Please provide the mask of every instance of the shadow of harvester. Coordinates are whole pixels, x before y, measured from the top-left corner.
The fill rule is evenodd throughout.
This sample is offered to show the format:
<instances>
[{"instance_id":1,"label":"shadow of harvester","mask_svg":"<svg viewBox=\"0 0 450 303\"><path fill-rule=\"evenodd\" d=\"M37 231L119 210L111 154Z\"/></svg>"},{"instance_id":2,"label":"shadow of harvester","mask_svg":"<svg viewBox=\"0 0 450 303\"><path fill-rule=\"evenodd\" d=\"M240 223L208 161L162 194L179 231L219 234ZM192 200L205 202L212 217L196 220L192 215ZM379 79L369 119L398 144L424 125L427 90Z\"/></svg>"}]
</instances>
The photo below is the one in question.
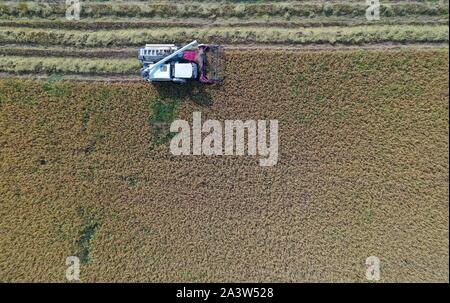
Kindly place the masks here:
<instances>
[{"instance_id":1,"label":"shadow of harvester","mask_svg":"<svg viewBox=\"0 0 450 303\"><path fill-rule=\"evenodd\" d=\"M172 100L175 102L193 102L201 106L207 107L212 106L213 102L212 98L208 91L215 88L209 85L202 84L197 82L190 82L186 84L162 83L156 83L152 84L157 92L160 99L168 101ZM215 86L219 84L216 84L212 86Z\"/></svg>"},{"instance_id":2,"label":"shadow of harvester","mask_svg":"<svg viewBox=\"0 0 450 303\"><path fill-rule=\"evenodd\" d=\"M212 97L208 92L214 89L218 89L218 84L212 85L212 86L194 82L191 82L183 85L171 83L156 83L152 84L157 93L157 97L155 101L150 104L150 109L152 113L149 121L151 132L151 136L150 151L162 145L166 145L175 134L170 132L170 125L176 118L176 111L178 106L183 103L193 102L203 107L211 107L213 103Z\"/></svg>"}]
</instances>

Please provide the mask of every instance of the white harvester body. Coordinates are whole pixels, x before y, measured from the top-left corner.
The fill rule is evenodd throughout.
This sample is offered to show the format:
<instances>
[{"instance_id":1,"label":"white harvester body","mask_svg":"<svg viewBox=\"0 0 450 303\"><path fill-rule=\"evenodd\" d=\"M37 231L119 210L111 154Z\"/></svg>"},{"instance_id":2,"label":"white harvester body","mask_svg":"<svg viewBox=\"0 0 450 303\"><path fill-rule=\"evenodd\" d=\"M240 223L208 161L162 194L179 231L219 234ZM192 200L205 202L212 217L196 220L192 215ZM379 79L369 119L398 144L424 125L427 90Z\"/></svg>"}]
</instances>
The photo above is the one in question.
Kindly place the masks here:
<instances>
[{"instance_id":1,"label":"white harvester body","mask_svg":"<svg viewBox=\"0 0 450 303\"><path fill-rule=\"evenodd\" d=\"M223 79L219 75L220 68L219 68L221 60L219 54L222 48L220 45L199 45L196 40L180 48L177 44L146 44L145 47L140 49L138 59L144 64L141 70L141 74L145 81L152 82L166 82L185 83L190 80L196 80L206 84L218 82ZM205 52L210 52L212 55L212 64L209 64ZM211 79L207 78L207 70L213 71Z\"/></svg>"}]
</instances>

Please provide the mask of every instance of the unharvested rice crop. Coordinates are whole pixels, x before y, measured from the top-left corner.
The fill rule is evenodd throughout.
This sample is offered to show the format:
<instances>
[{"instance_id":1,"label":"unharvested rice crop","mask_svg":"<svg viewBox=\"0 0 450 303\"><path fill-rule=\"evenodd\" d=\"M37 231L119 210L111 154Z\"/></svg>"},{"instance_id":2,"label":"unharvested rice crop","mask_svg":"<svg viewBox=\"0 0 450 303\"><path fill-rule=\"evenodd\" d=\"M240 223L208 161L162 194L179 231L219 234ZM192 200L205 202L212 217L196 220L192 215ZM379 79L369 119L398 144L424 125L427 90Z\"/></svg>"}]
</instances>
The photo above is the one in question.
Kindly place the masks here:
<instances>
[{"instance_id":1,"label":"unharvested rice crop","mask_svg":"<svg viewBox=\"0 0 450 303\"><path fill-rule=\"evenodd\" d=\"M448 209L449 167L448 49L418 50L319 52L236 51L227 53L226 80L220 85L154 86L144 83L99 83L58 81L56 77L46 81L0 79L0 281L65 281L66 256L77 255L82 261L80 281L365 281L365 259L373 254L381 259L381 281L448 281L449 269ZM259 167L257 158L248 156L174 156L169 153L167 137L161 124L179 118L191 121L193 111L201 111L204 119L279 119L279 163L272 167Z\"/></svg>"}]
</instances>

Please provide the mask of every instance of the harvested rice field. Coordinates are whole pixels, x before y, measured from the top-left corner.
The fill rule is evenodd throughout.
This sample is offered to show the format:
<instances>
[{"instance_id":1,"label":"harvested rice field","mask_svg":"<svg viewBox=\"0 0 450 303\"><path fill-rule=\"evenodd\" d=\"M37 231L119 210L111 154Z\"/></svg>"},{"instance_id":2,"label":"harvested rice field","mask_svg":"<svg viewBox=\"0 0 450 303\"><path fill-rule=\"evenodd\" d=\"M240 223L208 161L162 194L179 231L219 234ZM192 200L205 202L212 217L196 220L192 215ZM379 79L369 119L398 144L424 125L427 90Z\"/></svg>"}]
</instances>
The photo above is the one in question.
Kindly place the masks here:
<instances>
[{"instance_id":1,"label":"harvested rice field","mask_svg":"<svg viewBox=\"0 0 450 303\"><path fill-rule=\"evenodd\" d=\"M0 77L0 282L66 282L66 256L79 256L81 264L80 281L85 282L366 282L367 258L374 255L380 259L380 282L449 282L449 165L448 48L415 47L403 49L292 51L238 49L226 51L225 80L217 85L151 85L142 81L71 81L55 75L43 80L9 77ZM169 124L176 119L192 121L193 112L201 112L202 120L253 119L277 119L279 123L279 163L269 167L260 167L257 156L174 156L169 151ZM0 57L0 65L13 59ZM80 72L93 73L88 68Z\"/></svg>"}]
</instances>

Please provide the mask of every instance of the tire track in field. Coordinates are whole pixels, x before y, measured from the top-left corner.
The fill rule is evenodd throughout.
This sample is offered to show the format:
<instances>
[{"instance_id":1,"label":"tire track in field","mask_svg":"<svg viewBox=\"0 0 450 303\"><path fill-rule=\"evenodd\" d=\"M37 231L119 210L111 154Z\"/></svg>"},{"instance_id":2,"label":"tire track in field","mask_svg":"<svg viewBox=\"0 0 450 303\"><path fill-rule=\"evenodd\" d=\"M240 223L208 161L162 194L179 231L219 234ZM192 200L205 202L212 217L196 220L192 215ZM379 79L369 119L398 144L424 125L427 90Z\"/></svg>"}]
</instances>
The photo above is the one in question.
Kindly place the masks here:
<instances>
[{"instance_id":1,"label":"tire track in field","mask_svg":"<svg viewBox=\"0 0 450 303\"><path fill-rule=\"evenodd\" d=\"M234 21L221 20L217 21L213 21L198 19L174 20L158 20L144 21L146 20L131 21L121 20L89 21L68 22L64 20L0 20L0 27L32 28L39 29L45 28L50 29L83 30L108 30L131 29L144 29L167 28L178 27L201 28L228 27L236 28L245 27L296 28L300 27L311 28L309 27L351 26L372 25L373 21L368 21L364 18L336 17L335 19L329 18L328 19L322 18L293 21L274 21L254 20L248 21L244 20ZM428 19L420 19L412 17L400 17L384 18L376 23L379 25L449 25L449 20L440 16L427 16Z\"/></svg>"}]
</instances>

